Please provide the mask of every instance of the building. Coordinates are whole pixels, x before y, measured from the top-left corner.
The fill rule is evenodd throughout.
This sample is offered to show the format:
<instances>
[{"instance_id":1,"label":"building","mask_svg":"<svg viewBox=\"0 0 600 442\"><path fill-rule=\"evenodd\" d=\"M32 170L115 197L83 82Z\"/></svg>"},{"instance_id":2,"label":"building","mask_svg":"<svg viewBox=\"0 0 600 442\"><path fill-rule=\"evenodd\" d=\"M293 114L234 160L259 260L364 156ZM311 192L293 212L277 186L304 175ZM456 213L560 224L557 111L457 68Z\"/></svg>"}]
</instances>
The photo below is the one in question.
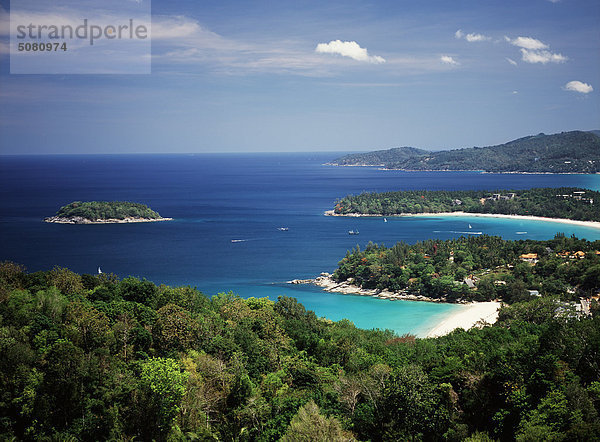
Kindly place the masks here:
<instances>
[{"instance_id":1,"label":"building","mask_svg":"<svg viewBox=\"0 0 600 442\"><path fill-rule=\"evenodd\" d=\"M471 289L475 289L476 288L474 280L470 278L465 278L464 281L467 286Z\"/></svg>"},{"instance_id":2,"label":"building","mask_svg":"<svg viewBox=\"0 0 600 442\"><path fill-rule=\"evenodd\" d=\"M520 255L520 257L521 261L528 262L534 264L538 262L538 254L534 253L527 253L529 254L524 254Z\"/></svg>"}]
</instances>

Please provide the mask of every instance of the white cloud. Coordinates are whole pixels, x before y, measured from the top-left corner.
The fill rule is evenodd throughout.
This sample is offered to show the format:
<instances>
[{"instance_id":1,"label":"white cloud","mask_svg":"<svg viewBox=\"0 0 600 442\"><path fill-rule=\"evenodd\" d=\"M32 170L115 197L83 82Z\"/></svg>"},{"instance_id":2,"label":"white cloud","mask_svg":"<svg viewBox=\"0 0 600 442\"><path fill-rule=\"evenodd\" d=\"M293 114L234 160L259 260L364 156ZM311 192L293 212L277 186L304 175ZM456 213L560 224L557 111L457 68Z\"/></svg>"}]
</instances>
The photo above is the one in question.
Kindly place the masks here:
<instances>
[{"instance_id":1,"label":"white cloud","mask_svg":"<svg viewBox=\"0 0 600 442\"><path fill-rule=\"evenodd\" d=\"M202 29L198 23L183 16L171 17L162 17L154 17L151 30L153 39L173 39L177 38L190 37L202 31Z\"/></svg>"},{"instance_id":2,"label":"white cloud","mask_svg":"<svg viewBox=\"0 0 600 442\"><path fill-rule=\"evenodd\" d=\"M362 48L354 41L345 41L335 40L328 43L319 43L315 49L315 52L329 54L337 54L354 59L355 60L378 64L385 63L386 60L382 57L369 55L366 48Z\"/></svg>"},{"instance_id":3,"label":"white cloud","mask_svg":"<svg viewBox=\"0 0 600 442\"><path fill-rule=\"evenodd\" d=\"M545 50L539 51L525 49L521 49L522 56L522 60L528 63L540 63L545 64L550 62L553 63L562 63L567 61L568 57L564 56L561 54L554 53Z\"/></svg>"},{"instance_id":4,"label":"white cloud","mask_svg":"<svg viewBox=\"0 0 600 442\"><path fill-rule=\"evenodd\" d=\"M450 56L445 55L440 57L440 61L445 64L452 65L459 65L460 63L455 60L454 59L454 58Z\"/></svg>"},{"instance_id":5,"label":"white cloud","mask_svg":"<svg viewBox=\"0 0 600 442\"><path fill-rule=\"evenodd\" d=\"M545 44L539 40L529 37L518 37L514 39L509 39L511 38L505 36L505 40L511 44L518 47L527 49L532 50L536 50L547 49L548 45Z\"/></svg>"},{"instance_id":6,"label":"white cloud","mask_svg":"<svg viewBox=\"0 0 600 442\"><path fill-rule=\"evenodd\" d=\"M512 45L520 48L523 61L529 63L539 63L543 64L552 63L562 63L567 61L569 58L559 53L554 53L550 51L548 45L537 39L530 37L524 37L520 36L516 38L512 39L510 37L504 36L505 40ZM507 61L512 64L512 60L507 58Z\"/></svg>"},{"instance_id":7,"label":"white cloud","mask_svg":"<svg viewBox=\"0 0 600 442\"><path fill-rule=\"evenodd\" d=\"M513 90L512 93L512 95L517 95L518 93L518 91L517 90Z\"/></svg>"},{"instance_id":8,"label":"white cloud","mask_svg":"<svg viewBox=\"0 0 600 442\"><path fill-rule=\"evenodd\" d=\"M487 41L491 39L490 37L480 34L470 33L465 36L465 38L468 42L472 42Z\"/></svg>"},{"instance_id":9,"label":"white cloud","mask_svg":"<svg viewBox=\"0 0 600 442\"><path fill-rule=\"evenodd\" d=\"M514 60L508 57L506 57L507 63L508 61L511 65L516 66L517 66L517 62Z\"/></svg>"},{"instance_id":10,"label":"white cloud","mask_svg":"<svg viewBox=\"0 0 600 442\"><path fill-rule=\"evenodd\" d=\"M464 37L465 40L469 42L474 42L487 41L491 40L491 38L482 34L471 33L465 34L464 33L461 29L460 29L455 32L455 38L457 39L461 39Z\"/></svg>"},{"instance_id":11,"label":"white cloud","mask_svg":"<svg viewBox=\"0 0 600 442\"><path fill-rule=\"evenodd\" d=\"M570 91L586 94L591 92L593 91L593 87L589 84L578 81L569 81L564 87L564 89Z\"/></svg>"}]
</instances>

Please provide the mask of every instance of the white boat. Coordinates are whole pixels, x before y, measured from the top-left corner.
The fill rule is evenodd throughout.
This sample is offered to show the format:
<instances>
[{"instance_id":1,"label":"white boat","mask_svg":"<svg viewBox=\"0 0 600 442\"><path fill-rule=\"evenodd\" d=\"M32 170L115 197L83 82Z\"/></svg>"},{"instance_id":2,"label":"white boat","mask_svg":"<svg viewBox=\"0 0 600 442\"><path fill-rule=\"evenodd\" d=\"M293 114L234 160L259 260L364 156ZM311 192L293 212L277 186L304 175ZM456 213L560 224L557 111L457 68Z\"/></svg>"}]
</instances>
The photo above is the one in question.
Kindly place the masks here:
<instances>
[{"instance_id":1,"label":"white boat","mask_svg":"<svg viewBox=\"0 0 600 442\"><path fill-rule=\"evenodd\" d=\"M382 219L385 221L383 222L387 222L387 218Z\"/></svg>"},{"instance_id":2,"label":"white boat","mask_svg":"<svg viewBox=\"0 0 600 442\"><path fill-rule=\"evenodd\" d=\"M287 227L278 227L277 230L282 231L287 231L290 229Z\"/></svg>"},{"instance_id":3,"label":"white boat","mask_svg":"<svg viewBox=\"0 0 600 442\"><path fill-rule=\"evenodd\" d=\"M473 227L469 224L468 226L470 230L472 228Z\"/></svg>"},{"instance_id":4,"label":"white boat","mask_svg":"<svg viewBox=\"0 0 600 442\"><path fill-rule=\"evenodd\" d=\"M100 267L98 267L98 274L102 274L102 272Z\"/></svg>"},{"instance_id":5,"label":"white boat","mask_svg":"<svg viewBox=\"0 0 600 442\"><path fill-rule=\"evenodd\" d=\"M351 235L358 235L359 233L359 231L358 230L354 231L355 230L352 230L348 231L348 234Z\"/></svg>"}]
</instances>

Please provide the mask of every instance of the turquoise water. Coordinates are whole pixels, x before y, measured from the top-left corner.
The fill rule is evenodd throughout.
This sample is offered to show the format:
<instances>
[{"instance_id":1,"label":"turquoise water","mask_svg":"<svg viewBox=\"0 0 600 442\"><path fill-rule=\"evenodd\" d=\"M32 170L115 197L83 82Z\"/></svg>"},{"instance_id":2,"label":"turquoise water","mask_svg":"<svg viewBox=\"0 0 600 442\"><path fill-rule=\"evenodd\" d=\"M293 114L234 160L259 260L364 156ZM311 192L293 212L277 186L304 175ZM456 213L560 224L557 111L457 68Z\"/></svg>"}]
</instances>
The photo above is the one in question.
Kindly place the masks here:
<instances>
[{"instance_id":1,"label":"turquoise water","mask_svg":"<svg viewBox=\"0 0 600 442\"><path fill-rule=\"evenodd\" d=\"M95 273L98 266L121 277L132 275L171 285L193 285L209 295L224 291L232 291L244 297L292 295L319 315L335 320L346 318L363 328L388 328L400 333L423 333L437 321L461 306L382 300L375 298L325 293L314 287L284 284L288 279L316 277L323 271L332 272L346 251L358 244L363 247L370 241L390 246L399 241L413 242L429 238L447 239L475 231L511 239L527 238L548 239L560 232L593 240L600 239L600 229L548 222L464 217L418 217L388 218L387 224L380 218L325 217L322 212L332 208L336 198L361 192L418 189L516 189L551 186L578 186L600 190L600 175L543 175L483 174L475 172L416 172L382 171L372 168L339 168L322 165L336 155L321 153L315 154L213 155L143 155L0 157L0 260L8 259L25 264L30 271L45 270L57 265L82 273ZM176 218L173 222L126 225L103 225L83 226L50 224L40 221L73 200L125 200L145 203L165 216ZM361 231L359 236L350 236L347 232L352 229ZM277 227L288 227L289 231L278 231Z\"/></svg>"}]
</instances>

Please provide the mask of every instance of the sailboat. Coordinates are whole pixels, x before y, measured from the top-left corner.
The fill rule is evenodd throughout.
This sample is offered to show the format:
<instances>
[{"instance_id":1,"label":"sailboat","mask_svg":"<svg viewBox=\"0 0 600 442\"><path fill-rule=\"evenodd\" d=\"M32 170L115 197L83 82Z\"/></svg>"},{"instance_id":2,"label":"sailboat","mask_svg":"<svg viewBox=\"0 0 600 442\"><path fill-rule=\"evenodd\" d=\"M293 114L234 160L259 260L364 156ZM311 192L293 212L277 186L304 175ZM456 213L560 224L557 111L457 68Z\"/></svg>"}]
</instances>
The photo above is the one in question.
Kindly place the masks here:
<instances>
[{"instance_id":1,"label":"sailboat","mask_svg":"<svg viewBox=\"0 0 600 442\"><path fill-rule=\"evenodd\" d=\"M102 271L100 267L98 267L98 274L102 274Z\"/></svg>"},{"instance_id":2,"label":"sailboat","mask_svg":"<svg viewBox=\"0 0 600 442\"><path fill-rule=\"evenodd\" d=\"M387 218L382 219L385 221L383 222L387 222Z\"/></svg>"},{"instance_id":3,"label":"sailboat","mask_svg":"<svg viewBox=\"0 0 600 442\"><path fill-rule=\"evenodd\" d=\"M473 228L472 227L471 224L468 225L469 229Z\"/></svg>"}]
</instances>

